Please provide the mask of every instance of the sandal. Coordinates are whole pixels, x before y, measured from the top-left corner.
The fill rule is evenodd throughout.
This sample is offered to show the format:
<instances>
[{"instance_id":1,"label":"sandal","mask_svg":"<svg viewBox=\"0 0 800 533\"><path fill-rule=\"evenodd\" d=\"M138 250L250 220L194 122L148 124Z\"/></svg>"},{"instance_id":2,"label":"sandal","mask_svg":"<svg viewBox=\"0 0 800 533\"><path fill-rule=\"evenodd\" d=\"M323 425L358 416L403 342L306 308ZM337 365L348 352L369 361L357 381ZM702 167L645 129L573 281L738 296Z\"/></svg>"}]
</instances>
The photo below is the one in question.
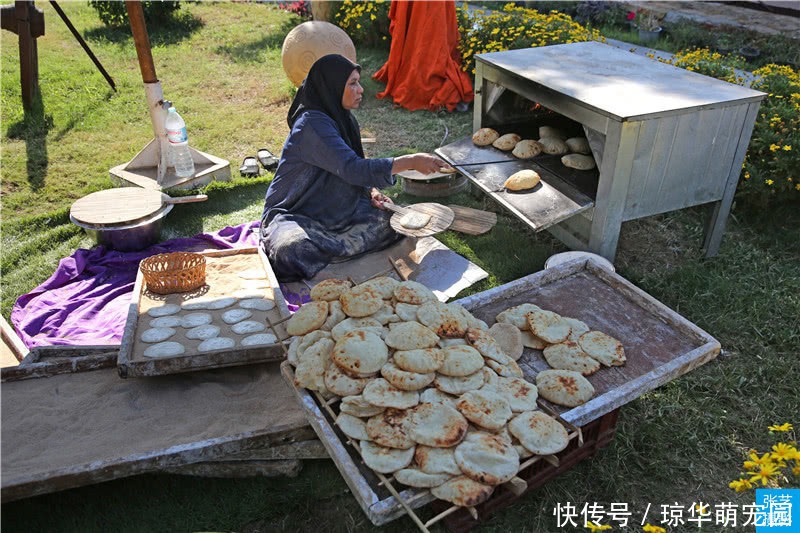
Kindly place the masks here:
<instances>
[{"instance_id":1,"label":"sandal","mask_svg":"<svg viewBox=\"0 0 800 533\"><path fill-rule=\"evenodd\" d=\"M252 156L248 156L244 158L242 165L239 170L241 177L257 177L261 174L255 157Z\"/></svg>"},{"instance_id":2,"label":"sandal","mask_svg":"<svg viewBox=\"0 0 800 533\"><path fill-rule=\"evenodd\" d=\"M279 159L272 154L268 149L262 148L257 151L257 156L258 160L266 171L275 171L278 165Z\"/></svg>"}]
</instances>

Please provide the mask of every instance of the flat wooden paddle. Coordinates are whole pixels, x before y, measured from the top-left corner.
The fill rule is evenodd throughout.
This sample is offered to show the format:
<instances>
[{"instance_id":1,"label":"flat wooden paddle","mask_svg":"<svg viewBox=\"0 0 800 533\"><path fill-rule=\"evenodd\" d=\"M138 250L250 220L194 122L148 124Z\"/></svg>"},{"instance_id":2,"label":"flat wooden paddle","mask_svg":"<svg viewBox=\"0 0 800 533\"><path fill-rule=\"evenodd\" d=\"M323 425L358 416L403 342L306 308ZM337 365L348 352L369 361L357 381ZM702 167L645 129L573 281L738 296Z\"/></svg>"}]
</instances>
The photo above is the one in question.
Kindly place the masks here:
<instances>
[{"instance_id":1,"label":"flat wooden paddle","mask_svg":"<svg viewBox=\"0 0 800 533\"><path fill-rule=\"evenodd\" d=\"M477 235L485 233L491 230L497 222L497 214L493 212L485 211L452 204L447 206L454 212L455 218L449 229L450 230L472 235Z\"/></svg>"},{"instance_id":2,"label":"flat wooden paddle","mask_svg":"<svg viewBox=\"0 0 800 533\"><path fill-rule=\"evenodd\" d=\"M383 206L394 213L390 220L390 224L395 231L402 234L414 237L423 237L433 235L441 232L447 230L452 223L454 218L453 210L443 205L435 203L420 203L405 207L394 204L390 202L383 202ZM404 228L400 223L400 219L410 211L414 211L432 216L424 227L417 229Z\"/></svg>"},{"instance_id":3,"label":"flat wooden paddle","mask_svg":"<svg viewBox=\"0 0 800 533\"><path fill-rule=\"evenodd\" d=\"M112 227L134 223L148 218L169 204L207 201L207 195L200 195L177 197L173 198L160 191L135 187L123 187L104 190L89 194L73 203L70 213L73 218L81 223L93 226L105 226Z\"/></svg>"}]
</instances>

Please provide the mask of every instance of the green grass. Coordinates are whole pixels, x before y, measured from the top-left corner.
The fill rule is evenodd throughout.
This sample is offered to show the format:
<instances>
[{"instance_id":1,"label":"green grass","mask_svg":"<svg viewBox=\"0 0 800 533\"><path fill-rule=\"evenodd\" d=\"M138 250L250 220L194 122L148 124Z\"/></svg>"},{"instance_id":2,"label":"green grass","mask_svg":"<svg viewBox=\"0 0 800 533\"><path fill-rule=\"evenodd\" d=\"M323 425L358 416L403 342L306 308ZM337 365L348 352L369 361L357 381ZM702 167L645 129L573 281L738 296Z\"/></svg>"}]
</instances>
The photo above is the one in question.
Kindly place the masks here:
<instances>
[{"instance_id":1,"label":"green grass","mask_svg":"<svg viewBox=\"0 0 800 533\"><path fill-rule=\"evenodd\" d=\"M735 494L726 484L738 477L747 449L766 451L774 443L765 426L788 421L800 427L800 353L800 212L787 206L766 212L734 207L718 257L706 260L699 250L706 210L695 208L624 223L615 264L619 273L717 338L723 346L724 355L623 407L615 439L608 448L494 516L480 531L555 531L553 509L557 503L627 502L637 525L648 502L653 504L650 522L657 524L659 504L732 501L740 505L753 502L753 493ZM83 2L61 4L118 84L119 93L112 93L47 3L39 3L48 18L47 36L39 41L42 98L39 110L24 116L18 97L18 61L14 36L2 31L2 252L2 313L6 318L15 299L49 277L61 258L92 243L67 220L70 203L87 192L110 186L107 169L127 160L149 140L151 130L132 41L125 31L104 29L92 10ZM138 476L3 504L0 514L3 529L9 531L336 531L373 531L331 461L307 461L297 479L207 479L158 474ZM149 28L156 65L166 95L186 118L193 146L231 161L234 177L241 158L264 146L277 153L287 132L285 117L292 92L280 66L280 45L292 22L286 14L258 4L201 3L184 5L179 18L169 29ZM385 62L386 53L359 49L366 96L357 115L365 134L377 137L378 143L365 146L370 157L433 149L470 133L472 113L410 112L373 97L382 88L368 77ZM546 258L566 248L546 233L535 233L500 212L497 225L488 235L472 236L446 232L439 239L489 272L489 278L463 292L461 296L488 289L541 269ZM178 205L165 222L164 237L188 236L258 219L270 176L252 180L237 179L208 187L209 203ZM482 209L497 209L483 197L461 192L446 201ZM380 529L389 532L414 530L410 519L400 519ZM389 192L400 202L442 201L403 195L398 185Z\"/></svg>"}]
</instances>

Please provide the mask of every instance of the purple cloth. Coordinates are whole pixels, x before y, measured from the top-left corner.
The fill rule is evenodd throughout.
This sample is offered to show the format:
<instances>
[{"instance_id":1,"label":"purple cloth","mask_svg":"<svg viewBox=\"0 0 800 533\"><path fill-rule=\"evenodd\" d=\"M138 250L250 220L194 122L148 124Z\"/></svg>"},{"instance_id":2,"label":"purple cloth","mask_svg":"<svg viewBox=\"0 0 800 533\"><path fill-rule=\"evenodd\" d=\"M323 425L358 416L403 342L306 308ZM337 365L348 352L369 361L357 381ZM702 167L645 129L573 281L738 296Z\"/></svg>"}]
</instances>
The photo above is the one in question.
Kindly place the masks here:
<instances>
[{"instance_id":1,"label":"purple cloth","mask_svg":"<svg viewBox=\"0 0 800 533\"><path fill-rule=\"evenodd\" d=\"M30 348L43 345L89 345L120 344L122 337L140 260L155 254L179 251L198 251L211 248L224 249L259 246L259 220L232 227L227 227L213 234L200 233L190 238L178 238L156 244L140 252L118 252L99 246L89 250L79 249L69 257L61 260L57 269L49 279L31 292L20 297L12 308L11 321L23 342Z\"/></svg>"}]
</instances>

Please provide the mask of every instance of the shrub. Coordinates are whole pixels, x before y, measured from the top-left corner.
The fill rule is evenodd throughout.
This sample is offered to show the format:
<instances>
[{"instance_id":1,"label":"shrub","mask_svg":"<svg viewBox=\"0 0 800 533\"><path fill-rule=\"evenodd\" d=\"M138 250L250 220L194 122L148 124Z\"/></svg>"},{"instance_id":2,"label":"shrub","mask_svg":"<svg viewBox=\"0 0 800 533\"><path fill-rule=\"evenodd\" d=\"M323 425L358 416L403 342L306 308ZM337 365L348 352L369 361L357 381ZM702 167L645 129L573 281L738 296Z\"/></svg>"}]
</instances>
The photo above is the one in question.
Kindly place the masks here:
<instances>
[{"instance_id":1,"label":"shrub","mask_svg":"<svg viewBox=\"0 0 800 533\"><path fill-rule=\"evenodd\" d=\"M627 20L628 11L621 6L618 2L597 1L584 2L577 6L574 19L581 24L590 24L596 27L610 26L611 27L622 27L626 24Z\"/></svg>"},{"instance_id":2,"label":"shrub","mask_svg":"<svg viewBox=\"0 0 800 533\"><path fill-rule=\"evenodd\" d=\"M390 44L389 19L390 0L379 0L362 2L360 1L344 0L334 15L334 22L349 34L354 43L370 47L378 47L388 49Z\"/></svg>"},{"instance_id":3,"label":"shrub","mask_svg":"<svg viewBox=\"0 0 800 533\"><path fill-rule=\"evenodd\" d=\"M89 0L88 4L97 11L99 17L105 25L117 27L127 25L128 21L127 9L125 3L120 1L94 0ZM180 1L159 0L141 2L144 15L146 22L151 23L164 20L170 17L173 11L180 9Z\"/></svg>"},{"instance_id":4,"label":"shrub","mask_svg":"<svg viewBox=\"0 0 800 533\"><path fill-rule=\"evenodd\" d=\"M563 13L554 12L543 14L534 10L518 7L513 4L506 4L501 11L487 13L481 10L468 11L465 7L458 10L459 30L461 37L459 48L462 58L462 69L475 74L474 59L475 54L523 48L593 40L603 40L597 30L588 30Z\"/></svg>"},{"instance_id":5,"label":"shrub","mask_svg":"<svg viewBox=\"0 0 800 533\"><path fill-rule=\"evenodd\" d=\"M308 1L299 0L294 2L279 3L278 6L279 8L289 12L293 13L306 21L311 15L310 7Z\"/></svg>"}]
</instances>

